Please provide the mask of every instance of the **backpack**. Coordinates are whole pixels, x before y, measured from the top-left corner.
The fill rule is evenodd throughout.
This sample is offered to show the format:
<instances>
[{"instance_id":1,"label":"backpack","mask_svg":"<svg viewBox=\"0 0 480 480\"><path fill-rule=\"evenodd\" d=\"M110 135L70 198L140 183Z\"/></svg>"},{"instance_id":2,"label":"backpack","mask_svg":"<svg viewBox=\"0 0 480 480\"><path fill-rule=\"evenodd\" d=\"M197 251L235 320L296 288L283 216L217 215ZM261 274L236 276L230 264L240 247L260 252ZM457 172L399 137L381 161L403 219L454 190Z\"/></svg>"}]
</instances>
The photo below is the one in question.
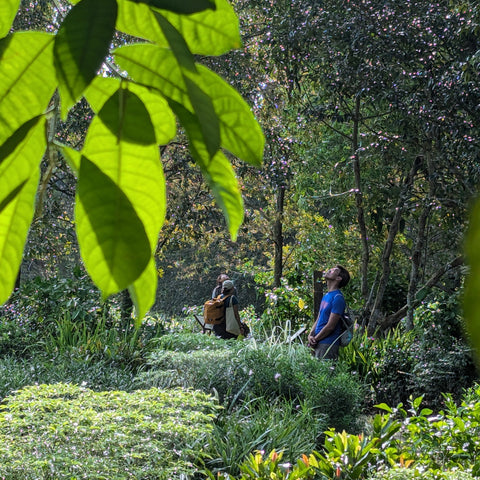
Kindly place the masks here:
<instances>
[{"instance_id":1,"label":"backpack","mask_svg":"<svg viewBox=\"0 0 480 480\"><path fill-rule=\"evenodd\" d=\"M354 320L348 311L346 306L344 313L341 317L341 332L339 338L339 346L343 347L347 346L351 341L353 337L354 326L355 322Z\"/></svg>"},{"instance_id":2,"label":"backpack","mask_svg":"<svg viewBox=\"0 0 480 480\"><path fill-rule=\"evenodd\" d=\"M226 309L225 304L225 300L231 296L230 294L222 299L220 295L215 298L207 300L204 305L204 323L214 325L222 323L225 318L225 311Z\"/></svg>"}]
</instances>

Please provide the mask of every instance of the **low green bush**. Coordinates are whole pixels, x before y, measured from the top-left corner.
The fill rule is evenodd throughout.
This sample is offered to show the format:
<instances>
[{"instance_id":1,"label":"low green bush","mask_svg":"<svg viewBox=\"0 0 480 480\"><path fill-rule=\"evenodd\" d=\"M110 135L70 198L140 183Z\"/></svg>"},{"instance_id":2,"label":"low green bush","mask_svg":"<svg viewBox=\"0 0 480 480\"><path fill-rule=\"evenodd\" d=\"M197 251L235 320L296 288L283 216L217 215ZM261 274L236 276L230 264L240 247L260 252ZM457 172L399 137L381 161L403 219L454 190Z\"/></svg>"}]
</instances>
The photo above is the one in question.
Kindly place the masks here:
<instances>
[{"instance_id":1,"label":"low green bush","mask_svg":"<svg viewBox=\"0 0 480 480\"><path fill-rule=\"evenodd\" d=\"M146 390L129 393L118 391L96 393L86 388L65 384L28 387L7 398L0 414L0 477L11 480L66 479L79 479L98 480L111 479L164 480L191 476L196 470L194 464L212 427L212 418L218 407L204 394L198 392Z\"/></svg>"},{"instance_id":2,"label":"low green bush","mask_svg":"<svg viewBox=\"0 0 480 480\"><path fill-rule=\"evenodd\" d=\"M242 399L261 397L273 401L278 398L298 402L305 402L321 416L326 416L328 426L344 429L356 430L356 421L360 414L363 397L363 388L354 376L332 366L329 362L321 362L312 357L304 346L258 344L253 341L241 342L235 341L231 342L215 339L220 348L199 350L177 351L159 349L151 353L147 361L147 370L138 375L137 382L139 388L148 388L152 386L163 388L177 386L201 390L208 393L216 392L221 402L229 406ZM170 346L170 339L166 337L159 342ZM201 342L210 342L203 338Z\"/></svg>"},{"instance_id":3,"label":"low green bush","mask_svg":"<svg viewBox=\"0 0 480 480\"><path fill-rule=\"evenodd\" d=\"M396 468L383 472L379 472L372 476L370 480L473 480L479 477L475 477L468 473L457 470L453 471L440 472L436 471L422 471L420 472L414 469L406 468Z\"/></svg>"},{"instance_id":4,"label":"low green bush","mask_svg":"<svg viewBox=\"0 0 480 480\"><path fill-rule=\"evenodd\" d=\"M101 358L90 358L80 357L73 354L63 354L48 357L44 356L38 356L30 358L20 358L13 356L6 356L0 357L0 399L23 387L36 384L45 384L62 382L83 385L98 391L105 390L123 390L130 391L134 389L134 382L135 372L131 367Z\"/></svg>"},{"instance_id":5,"label":"low green bush","mask_svg":"<svg viewBox=\"0 0 480 480\"><path fill-rule=\"evenodd\" d=\"M292 462L305 451L315 450L319 432L323 431L326 427L326 419L321 416L315 414L309 406L279 399L273 401L263 398L256 398L242 403L237 409L222 411L216 421L208 442L206 467L217 475L221 470L233 475L239 475L239 465L254 451L270 451L274 449L283 452L285 460Z\"/></svg>"}]
</instances>

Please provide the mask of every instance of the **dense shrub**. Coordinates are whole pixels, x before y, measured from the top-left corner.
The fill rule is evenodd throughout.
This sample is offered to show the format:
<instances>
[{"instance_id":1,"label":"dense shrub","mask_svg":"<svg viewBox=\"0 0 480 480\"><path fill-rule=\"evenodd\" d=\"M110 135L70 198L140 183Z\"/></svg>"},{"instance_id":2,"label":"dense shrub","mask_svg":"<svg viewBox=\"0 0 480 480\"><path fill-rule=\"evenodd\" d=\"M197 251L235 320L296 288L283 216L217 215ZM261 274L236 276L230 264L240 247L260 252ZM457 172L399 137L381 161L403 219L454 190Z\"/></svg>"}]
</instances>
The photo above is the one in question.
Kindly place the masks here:
<instances>
[{"instance_id":1,"label":"dense shrub","mask_svg":"<svg viewBox=\"0 0 480 480\"><path fill-rule=\"evenodd\" d=\"M193 474L195 469L192 463L196 458L207 435L212 429L212 415L216 409L211 399L198 392L167 391L152 390L127 393L118 391L97 393L84 388L63 384L29 387L8 398L0 415L0 477L11 480L56 479L124 479L165 480Z\"/></svg>"},{"instance_id":2,"label":"dense shrub","mask_svg":"<svg viewBox=\"0 0 480 480\"><path fill-rule=\"evenodd\" d=\"M301 456L303 452L315 450L317 445L318 434L326 428L326 419L320 415L316 415L309 406L279 399L273 401L263 398L256 398L242 403L239 408L222 411L216 421L208 442L206 467L215 473L225 471L235 475L239 473L239 465L254 451L270 451L275 449L284 453L285 461L293 462Z\"/></svg>"},{"instance_id":3,"label":"dense shrub","mask_svg":"<svg viewBox=\"0 0 480 480\"><path fill-rule=\"evenodd\" d=\"M15 356L6 356L0 357L0 399L21 388L29 385L65 382L82 385L98 391L105 390L124 390L129 391L133 390L135 372L131 367L98 357L90 359L69 354L63 354L50 357L40 356L28 358L19 358Z\"/></svg>"},{"instance_id":4,"label":"dense shrub","mask_svg":"<svg viewBox=\"0 0 480 480\"><path fill-rule=\"evenodd\" d=\"M411 331L405 331L403 324L383 338L368 337L366 333L357 332L351 345L341 351L341 361L352 371L357 372L361 379L371 386L370 406L380 403L396 404L408 402L409 397L423 396L425 405L436 410L444 408L443 393L450 393L459 401L465 388L469 387L478 376L475 367L472 350L464 338L462 320L458 313L460 309L458 295L439 295L437 301L424 303L415 311L415 328Z\"/></svg>"},{"instance_id":5,"label":"dense shrub","mask_svg":"<svg viewBox=\"0 0 480 480\"><path fill-rule=\"evenodd\" d=\"M258 344L254 342L226 342L215 338L221 349L192 350L187 352L158 349L150 355L147 364L148 369L137 377L138 387L145 388L153 386L161 388L176 386L201 390L208 393L218 393L220 400L227 405L242 399L260 397L273 401L277 398L307 403L320 415L326 415L328 426L356 430L355 421L359 415L362 402L362 389L355 377L331 366L330 362L321 362L312 357L305 347L297 346ZM160 343L171 346L170 339L164 338ZM211 342L198 335L206 344Z\"/></svg>"},{"instance_id":6,"label":"dense shrub","mask_svg":"<svg viewBox=\"0 0 480 480\"><path fill-rule=\"evenodd\" d=\"M413 469L405 468L397 468L382 472L377 472L370 480L474 480L475 477L468 473L457 470L449 472L438 472L428 471L420 472Z\"/></svg>"}]
</instances>

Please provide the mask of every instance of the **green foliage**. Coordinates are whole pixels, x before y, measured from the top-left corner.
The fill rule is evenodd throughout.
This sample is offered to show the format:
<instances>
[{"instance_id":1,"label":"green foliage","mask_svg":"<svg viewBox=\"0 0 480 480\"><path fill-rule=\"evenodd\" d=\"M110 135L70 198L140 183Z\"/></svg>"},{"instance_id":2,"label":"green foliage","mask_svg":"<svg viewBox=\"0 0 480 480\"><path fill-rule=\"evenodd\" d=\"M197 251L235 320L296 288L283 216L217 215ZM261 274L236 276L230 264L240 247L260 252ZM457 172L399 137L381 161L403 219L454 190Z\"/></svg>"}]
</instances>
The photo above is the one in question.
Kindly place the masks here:
<instances>
[{"instance_id":1,"label":"green foliage","mask_svg":"<svg viewBox=\"0 0 480 480\"><path fill-rule=\"evenodd\" d=\"M237 475L241 464L251 453L257 450L266 451L274 450L283 452L285 462L292 462L305 451L309 451L315 448L319 432L323 431L326 425L325 419L321 416L315 414L309 406L279 399L273 401L267 398L255 398L243 403L236 408L222 411L216 422L212 433L209 437L209 445L205 453L210 458L206 462L206 468L216 473L220 471L227 472L231 475Z\"/></svg>"},{"instance_id":2,"label":"green foliage","mask_svg":"<svg viewBox=\"0 0 480 480\"><path fill-rule=\"evenodd\" d=\"M420 472L416 470L407 468L393 468L393 469L386 471L376 473L371 478L371 480L474 480L475 477L469 473L463 472L458 470L441 472L427 471Z\"/></svg>"},{"instance_id":3,"label":"green foliage","mask_svg":"<svg viewBox=\"0 0 480 480\"><path fill-rule=\"evenodd\" d=\"M274 289L267 289L263 288L259 290L265 295L265 309L261 318L263 328L269 332L278 328L282 329L289 325L293 331L297 330L300 326L310 322L311 314L311 309L309 299L304 287L301 286L293 287L288 284L286 280L282 280L282 286Z\"/></svg>"},{"instance_id":4,"label":"green foliage","mask_svg":"<svg viewBox=\"0 0 480 480\"><path fill-rule=\"evenodd\" d=\"M80 355L89 356L93 355L128 362L133 360L137 361L150 340L164 331L163 321L149 317L137 329L133 324L133 320L121 320L119 298L113 298L105 302L101 302L100 293L87 276L77 276L71 279L59 278L44 280L39 278L23 283L20 289L13 294L9 302L0 308L0 354L14 354L19 355L50 352L55 353L75 350Z\"/></svg>"},{"instance_id":5,"label":"green foliage","mask_svg":"<svg viewBox=\"0 0 480 480\"><path fill-rule=\"evenodd\" d=\"M265 458L262 451L251 455L240 465L241 476L237 478L244 480L251 479L265 480L273 478L284 479L295 478L324 480L338 478L348 480L361 480L368 478L375 480L398 480L408 479L435 480L472 479L478 476L477 454L478 450L478 436L480 425L480 388L468 390L459 406L447 395L447 409L434 416L431 409L421 407L422 397L410 401L410 407L406 410L401 403L393 409L384 404L377 406L385 412L374 416L369 433L358 435L328 430L321 450L308 454L303 453L296 463L281 463L283 454L277 454L274 450Z\"/></svg>"},{"instance_id":6,"label":"green foliage","mask_svg":"<svg viewBox=\"0 0 480 480\"><path fill-rule=\"evenodd\" d=\"M422 396L410 401L410 407L407 411L401 404L393 412L402 418L401 441L399 447L405 451L414 460L417 468L422 467L436 471L460 469L466 471L471 471L475 476L480 473L477 458L478 447L479 443L478 438L480 431L480 389L478 386L468 390L459 406L454 402L451 395L445 395L446 409L433 416L432 410L422 407Z\"/></svg>"},{"instance_id":7,"label":"green foliage","mask_svg":"<svg viewBox=\"0 0 480 480\"><path fill-rule=\"evenodd\" d=\"M366 332L356 334L351 344L346 348L341 350L341 361L371 387L371 404L380 403L406 403L410 396L423 396L425 404L436 410L443 407L443 393L450 393L458 400L461 396L465 387L469 387L477 376L474 363L472 350L463 337L463 327L459 311L459 294L447 295L438 294L436 301L422 303L415 311L415 329L407 332L402 325L388 333L385 338L368 336Z\"/></svg>"},{"instance_id":8,"label":"green foliage","mask_svg":"<svg viewBox=\"0 0 480 480\"><path fill-rule=\"evenodd\" d=\"M212 416L216 410L214 403L201 393L176 391L163 392L156 389L128 393L117 391L96 393L86 388L63 384L28 387L7 398L0 416L1 458L0 475L12 479L32 479L45 478L68 479L74 478L95 479L113 478L122 479L132 478L165 479L192 474L195 469L191 462L196 458L201 445L212 428Z\"/></svg>"},{"instance_id":9,"label":"green foliage","mask_svg":"<svg viewBox=\"0 0 480 480\"><path fill-rule=\"evenodd\" d=\"M105 297L128 288L135 304L137 316L140 320L154 303L157 277L153 256L166 211L166 189L158 145L165 145L174 138L176 131L174 113L180 121L190 141L190 149L225 216L231 237L235 238L243 218L242 200L233 169L222 149L258 166L263 156L263 135L249 108L236 91L210 70L196 63L193 54L218 55L241 45L237 18L227 0L185 2L182 7L167 1L132 2L127 0L80 0L64 16L63 6L56 3L50 14L61 23L55 34L33 31L7 33L20 3L12 1L2 3L0 33L0 116L0 257L3 268L0 277L0 302L4 303L13 289L34 208L40 163L45 151L52 170L58 153L63 153L78 179L76 194L76 231L82 256L88 272ZM63 120L84 96L96 114L78 151L54 141L59 105ZM114 48L118 37L115 30L132 44ZM121 75L112 58L123 70Z\"/></svg>"},{"instance_id":10,"label":"green foliage","mask_svg":"<svg viewBox=\"0 0 480 480\"><path fill-rule=\"evenodd\" d=\"M10 395L15 391L26 386L37 384L49 384L64 382L85 386L96 391L109 390L117 390L132 391L135 386L135 379L136 370L131 366L97 356L88 358L83 355L79 355L74 352L47 356L43 355L36 355L28 358L9 355L5 355L0 358L0 398Z\"/></svg>"},{"instance_id":11,"label":"green foliage","mask_svg":"<svg viewBox=\"0 0 480 480\"><path fill-rule=\"evenodd\" d=\"M213 340L222 346L218 349L207 337L198 335L200 344L205 345L205 349L199 350L191 346L187 336L186 352L179 343L180 337L167 335L158 341L170 350L158 349L150 354L147 363L147 370L139 374L137 381L141 389L153 386L161 388L176 386L201 390L208 393L215 392L224 403L232 408L241 399L260 397L274 401L278 398L307 404L320 416L325 416L327 425L339 428L355 429L361 405L362 390L356 379L349 374L336 370L327 362L320 362L311 356L307 349L301 346L257 344L249 341L244 342Z\"/></svg>"}]
</instances>

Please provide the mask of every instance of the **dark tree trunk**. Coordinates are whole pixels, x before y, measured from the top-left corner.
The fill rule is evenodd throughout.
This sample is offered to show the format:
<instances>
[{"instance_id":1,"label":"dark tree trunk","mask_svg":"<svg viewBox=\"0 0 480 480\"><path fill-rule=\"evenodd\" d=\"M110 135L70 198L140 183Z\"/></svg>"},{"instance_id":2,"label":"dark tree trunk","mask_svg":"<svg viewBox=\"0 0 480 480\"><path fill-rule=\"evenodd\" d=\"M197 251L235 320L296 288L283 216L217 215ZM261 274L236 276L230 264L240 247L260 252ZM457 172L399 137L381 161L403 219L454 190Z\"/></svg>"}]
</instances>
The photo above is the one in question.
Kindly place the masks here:
<instances>
[{"instance_id":1,"label":"dark tree trunk","mask_svg":"<svg viewBox=\"0 0 480 480\"><path fill-rule=\"evenodd\" d=\"M280 186L277 192L276 199L276 212L273 230L273 236L275 248L274 265L274 276L273 287L280 287L283 273L283 219L285 196L285 186Z\"/></svg>"}]
</instances>

